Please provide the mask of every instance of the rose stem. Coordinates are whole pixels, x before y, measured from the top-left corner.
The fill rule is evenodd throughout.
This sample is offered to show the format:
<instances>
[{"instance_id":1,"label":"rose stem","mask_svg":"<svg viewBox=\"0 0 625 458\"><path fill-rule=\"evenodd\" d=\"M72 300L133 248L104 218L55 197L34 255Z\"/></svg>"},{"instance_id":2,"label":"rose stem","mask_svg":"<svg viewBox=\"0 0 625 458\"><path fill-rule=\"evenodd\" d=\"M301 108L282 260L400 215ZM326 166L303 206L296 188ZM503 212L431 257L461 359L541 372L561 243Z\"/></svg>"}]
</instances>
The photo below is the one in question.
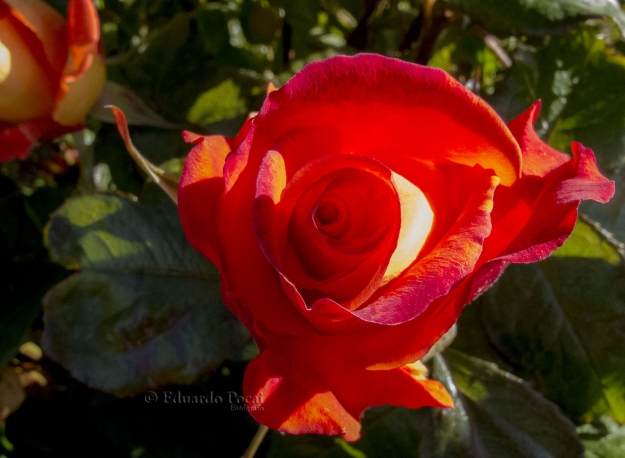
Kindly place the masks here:
<instances>
[{"instance_id":1,"label":"rose stem","mask_svg":"<svg viewBox=\"0 0 625 458\"><path fill-rule=\"evenodd\" d=\"M262 442L269 429L266 425L260 425L259 429L252 439L248 447L244 453L241 458L253 458L255 454Z\"/></svg>"}]
</instances>

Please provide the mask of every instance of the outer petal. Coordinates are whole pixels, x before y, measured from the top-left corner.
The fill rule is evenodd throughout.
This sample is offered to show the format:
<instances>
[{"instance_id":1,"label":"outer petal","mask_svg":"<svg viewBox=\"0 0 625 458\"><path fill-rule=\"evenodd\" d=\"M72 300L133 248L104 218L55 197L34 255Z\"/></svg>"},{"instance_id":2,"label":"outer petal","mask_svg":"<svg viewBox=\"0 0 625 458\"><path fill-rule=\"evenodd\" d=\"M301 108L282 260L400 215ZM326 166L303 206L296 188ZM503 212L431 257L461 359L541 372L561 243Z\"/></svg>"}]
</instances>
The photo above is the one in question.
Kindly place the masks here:
<instances>
[{"instance_id":1,"label":"outer petal","mask_svg":"<svg viewBox=\"0 0 625 458\"><path fill-rule=\"evenodd\" d=\"M67 40L69 51L71 57L68 61L65 71L65 80L68 81L76 79L87 70L90 65L94 55L98 54L100 37L100 26L97 11L92 0L70 0L68 7L67 22Z\"/></svg>"},{"instance_id":2,"label":"outer petal","mask_svg":"<svg viewBox=\"0 0 625 458\"><path fill-rule=\"evenodd\" d=\"M531 176L525 177L511 189L502 188L493 217L495 226L498 229L486 243L481 267L475 273L469 299L471 300L483 292L491 283L495 281L509 262L518 263L529 263L539 261L546 258L566 240L571 233L577 220L579 203L583 200L591 199L600 202L606 202L614 195L614 182L608 180L598 172L594 155L591 150L573 142L574 158L547 174L544 180L537 180ZM522 187L530 192L520 193L516 187ZM508 240L511 233L514 237L512 241ZM515 212L518 218L515 224L514 219Z\"/></svg>"},{"instance_id":3,"label":"outer petal","mask_svg":"<svg viewBox=\"0 0 625 458\"><path fill-rule=\"evenodd\" d=\"M509 185L520 176L520 153L517 143L496 113L480 99L472 94L445 72L371 54L360 54L352 57L339 56L309 64L278 90L270 93L256 120L259 128L273 147L284 155L287 164L297 170L305 163L324 154L325 135L332 135L333 153L353 153L375 158L388 165L390 160L399 157L417 157L421 160L436 163L451 161L470 166L478 164L485 168L493 168L504 185ZM294 147L291 155L285 146L276 144L285 140ZM319 129L328 130L322 137Z\"/></svg>"},{"instance_id":4,"label":"outer petal","mask_svg":"<svg viewBox=\"0 0 625 458\"><path fill-rule=\"evenodd\" d=\"M523 163L522 172L523 176L529 175L544 176L549 172L571 159L568 155L556 150L543 141L536 133L533 126L538 117L542 101L538 100L524 112L508 124L508 127L520 146L523 154Z\"/></svg>"},{"instance_id":5,"label":"outer petal","mask_svg":"<svg viewBox=\"0 0 625 458\"><path fill-rule=\"evenodd\" d=\"M56 105L53 115L54 120L62 125L74 124L80 122L98 97L106 78L105 65L103 60L99 53L100 27L96 8L92 0L71 0L68 6L67 27L67 38L68 52L66 63L56 96Z\"/></svg>"},{"instance_id":6,"label":"outer petal","mask_svg":"<svg viewBox=\"0 0 625 458\"><path fill-rule=\"evenodd\" d=\"M256 191L256 179L263 158L270 149L262 137L255 139L257 117L249 121L249 128L241 142L227 157L223 172L224 192L218 200L214 217L221 256L221 270L229 285L229 295L240 307L248 309L255 320L264 324L276 333L291 334L304 336L315 332L314 328L308 324L295 308L283 290L279 276L263 252L256 238L252 215Z\"/></svg>"},{"instance_id":7,"label":"outer petal","mask_svg":"<svg viewBox=\"0 0 625 458\"><path fill-rule=\"evenodd\" d=\"M0 1L0 39L12 54L12 67L0 88L0 119L14 124L27 121L31 119L42 119L49 114L54 104L54 95L59 78L59 74L49 63L44 46L37 35L37 32L24 16L4 1Z\"/></svg>"},{"instance_id":8,"label":"outer petal","mask_svg":"<svg viewBox=\"0 0 625 458\"><path fill-rule=\"evenodd\" d=\"M336 360L327 354L321 354L313 348L308 347L299 340L274 338L267 349L249 364L245 374L243 389L248 409L258 421L272 428L295 434L308 433L342 435L348 442L359 439L361 413L368 407L389 404L417 408L425 406L452 407L454 402L439 382L419 379L409 368L399 368L387 371L370 371L351 365L349 361Z\"/></svg>"},{"instance_id":9,"label":"outer petal","mask_svg":"<svg viewBox=\"0 0 625 458\"><path fill-rule=\"evenodd\" d=\"M550 147L536 135L531 123L537 118L539 106L538 102L509 124L515 136L522 134L519 138L523 154L523 179L509 188L501 187L495 196L495 209L493 217L494 234L486 241L483 259L488 260L505 256L510 262L534 262L545 258L565 241L570 234L575 224L579 202L589 199L606 203L614 195L614 182L607 180L598 170L593 152L578 143L572 143L573 158Z\"/></svg>"},{"instance_id":10,"label":"outer petal","mask_svg":"<svg viewBox=\"0 0 625 458\"><path fill-rule=\"evenodd\" d=\"M217 266L221 265L218 250L219 245L216 233L216 223L214 214L216 202L223 190L224 185L223 174L223 169L226 157L230 151L229 139L222 136L201 136L185 131L183 134L186 141L195 145L185 160L179 188L179 204L178 209L184 231L191 244Z\"/></svg>"},{"instance_id":11,"label":"outer petal","mask_svg":"<svg viewBox=\"0 0 625 458\"><path fill-rule=\"evenodd\" d=\"M51 65L57 75L62 71L67 57L66 34L66 19L47 3L38 1L8 0L3 0L14 8L14 15L21 18L21 22L25 24L35 35L43 47L47 62Z\"/></svg>"},{"instance_id":12,"label":"outer petal","mask_svg":"<svg viewBox=\"0 0 625 458\"><path fill-rule=\"evenodd\" d=\"M185 130L183 134L185 141L195 144L185 161L178 192L178 211L185 234L190 243L201 253L217 266L221 273L221 290L224 301L235 315L245 324L261 349L265 346L264 340L255 330L253 317L249 310L239 299L238 295L229 289L228 280L223 274L222 265L220 257L219 241L217 235L215 215L218 200L224 188L223 170L226 156L230 153L231 149L240 139L240 134L234 139L216 135L212 136L201 136ZM249 127L247 123L241 130L245 133Z\"/></svg>"}]
</instances>

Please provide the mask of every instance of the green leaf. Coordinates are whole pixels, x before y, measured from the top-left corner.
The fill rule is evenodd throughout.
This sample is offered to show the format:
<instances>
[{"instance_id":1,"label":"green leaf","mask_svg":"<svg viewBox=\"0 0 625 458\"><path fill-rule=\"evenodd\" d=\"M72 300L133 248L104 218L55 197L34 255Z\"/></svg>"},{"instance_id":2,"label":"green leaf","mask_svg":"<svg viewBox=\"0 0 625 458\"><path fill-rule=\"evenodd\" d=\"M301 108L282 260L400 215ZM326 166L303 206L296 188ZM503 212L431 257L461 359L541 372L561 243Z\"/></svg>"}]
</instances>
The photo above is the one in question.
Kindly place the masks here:
<instances>
[{"instance_id":1,"label":"green leaf","mask_svg":"<svg viewBox=\"0 0 625 458\"><path fill-rule=\"evenodd\" d=\"M556 257L577 257L597 259L601 259L612 265L617 266L621 263L623 254L619 253L619 249L623 251L623 247L608 234L602 231L600 226L587 219L586 221L578 220L572 233L565 243L552 254Z\"/></svg>"},{"instance_id":2,"label":"green leaf","mask_svg":"<svg viewBox=\"0 0 625 458\"><path fill-rule=\"evenodd\" d=\"M537 389L559 405L572 418L592 419L597 414L607 413L620 422L625 422L625 341L622 336L625 325L625 278L622 265L616 267L597 259L552 257L538 264L525 266L511 265L502 277L484 297L480 304L483 324L489 340L499 353L515 367L517 374L531 381Z\"/></svg>"},{"instance_id":3,"label":"green leaf","mask_svg":"<svg viewBox=\"0 0 625 458\"><path fill-rule=\"evenodd\" d=\"M586 424L578 427L578 432L586 449L585 458L620 458L625 456L625 426L619 425L607 416L602 416L597 421L592 424Z\"/></svg>"},{"instance_id":4,"label":"green leaf","mask_svg":"<svg viewBox=\"0 0 625 458\"><path fill-rule=\"evenodd\" d=\"M249 339L247 332L221 303L218 274L215 268L188 244L180 226L175 205L165 200L145 205L130 198L111 194L96 194L70 200L54 214L48 228L47 240L52 258L69 268L79 268L78 272L51 289L44 299L44 328L43 347L47 354L67 367L79 381L118 395L130 395L170 383L189 383L201 373L215 367L240 349Z\"/></svg>"},{"instance_id":5,"label":"green leaf","mask_svg":"<svg viewBox=\"0 0 625 458\"><path fill-rule=\"evenodd\" d=\"M241 97L239 88L232 79L227 79L216 86L206 91L200 95L191 108L188 113L187 118L189 122L202 125L212 123L226 119L232 118L247 113L245 101Z\"/></svg>"},{"instance_id":6,"label":"green leaf","mask_svg":"<svg viewBox=\"0 0 625 458\"><path fill-rule=\"evenodd\" d=\"M582 447L576 434L572 423L562 415L556 406L544 398L521 379L499 369L495 364L449 349L445 354L454 380L463 396L466 411L474 423L473 450L481 456L531 457L572 457L581 455Z\"/></svg>"},{"instance_id":7,"label":"green leaf","mask_svg":"<svg viewBox=\"0 0 625 458\"><path fill-rule=\"evenodd\" d=\"M531 34L549 34L568 27L586 19L598 17L611 17L617 24L625 35L625 15L617 0L509 0L505 2L494 0L450 0L452 4L457 6L474 20L482 25L491 32L497 32L506 35Z\"/></svg>"}]
</instances>

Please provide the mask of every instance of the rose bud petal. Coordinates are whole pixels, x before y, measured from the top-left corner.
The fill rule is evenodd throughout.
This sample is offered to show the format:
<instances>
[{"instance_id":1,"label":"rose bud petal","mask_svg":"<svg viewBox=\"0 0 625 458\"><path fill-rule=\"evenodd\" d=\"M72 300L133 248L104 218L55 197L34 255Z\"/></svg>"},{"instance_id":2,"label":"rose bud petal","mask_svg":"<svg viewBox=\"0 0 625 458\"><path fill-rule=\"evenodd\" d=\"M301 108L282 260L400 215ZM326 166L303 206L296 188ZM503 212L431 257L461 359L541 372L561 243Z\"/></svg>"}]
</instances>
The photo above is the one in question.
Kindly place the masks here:
<instances>
[{"instance_id":1,"label":"rose bud petal","mask_svg":"<svg viewBox=\"0 0 625 458\"><path fill-rule=\"evenodd\" d=\"M359 437L361 415L366 408L382 404L451 407L451 398L438 382L425 379L412 367L455 322L464 306L496 280L507 264L542 260L564 242L573 229L580 200L608 201L615 187L598 172L592 151L574 143L572 157L553 149L540 140L533 129L538 103L508 125L486 104L442 71L376 55L363 54L351 57L334 57L307 65L281 88L269 91L261 112L248 120L236 138L184 134L195 145L186 160L179 189L179 212L188 240L220 269L224 302L249 328L261 353L249 364L243 381L249 411L261 424L290 433L338 434L351 441Z\"/></svg>"},{"instance_id":2,"label":"rose bud petal","mask_svg":"<svg viewBox=\"0 0 625 458\"><path fill-rule=\"evenodd\" d=\"M100 33L97 12L91 0L69 0L67 20L42 0L0 0L0 146L0 161L6 161L16 158L25 158L36 142L51 140L63 134L83 128L82 122L86 114L97 99L105 80L105 68L103 59L99 52Z\"/></svg>"}]
</instances>

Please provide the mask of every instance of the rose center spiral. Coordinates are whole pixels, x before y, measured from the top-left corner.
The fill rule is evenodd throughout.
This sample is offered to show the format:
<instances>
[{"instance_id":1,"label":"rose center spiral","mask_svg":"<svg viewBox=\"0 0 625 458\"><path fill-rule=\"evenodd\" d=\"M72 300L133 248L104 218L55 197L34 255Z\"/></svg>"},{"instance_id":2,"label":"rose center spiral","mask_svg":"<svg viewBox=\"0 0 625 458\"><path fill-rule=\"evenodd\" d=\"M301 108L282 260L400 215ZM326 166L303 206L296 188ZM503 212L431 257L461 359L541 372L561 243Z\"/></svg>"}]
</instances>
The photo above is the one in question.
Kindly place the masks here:
<instances>
[{"instance_id":1,"label":"rose center spiral","mask_svg":"<svg viewBox=\"0 0 625 458\"><path fill-rule=\"evenodd\" d=\"M315 212L314 217L314 221L319 231L329 237L334 238L340 238L346 235L349 230L351 223L351 211L344 201L337 199L327 199L320 203Z\"/></svg>"}]
</instances>

